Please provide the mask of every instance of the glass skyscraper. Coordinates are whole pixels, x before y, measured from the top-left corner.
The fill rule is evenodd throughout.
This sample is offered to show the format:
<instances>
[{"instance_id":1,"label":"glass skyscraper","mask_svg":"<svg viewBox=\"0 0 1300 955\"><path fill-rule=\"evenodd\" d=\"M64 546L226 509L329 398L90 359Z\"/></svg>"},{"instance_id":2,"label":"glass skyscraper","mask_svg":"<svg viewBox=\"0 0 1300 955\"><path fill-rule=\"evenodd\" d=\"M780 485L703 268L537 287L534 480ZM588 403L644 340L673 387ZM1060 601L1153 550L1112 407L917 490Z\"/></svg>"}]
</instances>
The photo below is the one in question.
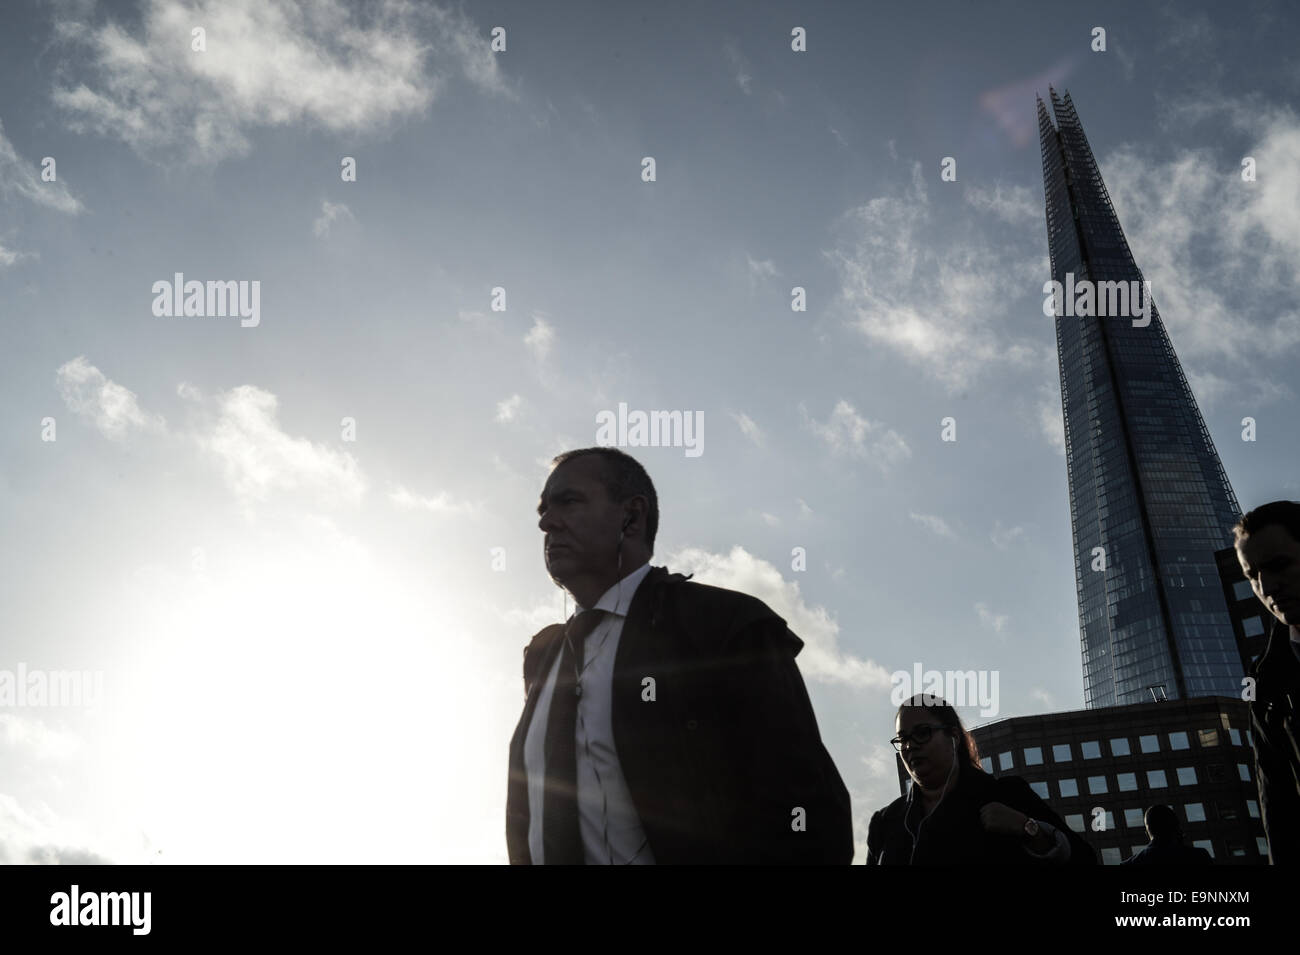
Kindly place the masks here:
<instances>
[{"instance_id":1,"label":"glass skyscraper","mask_svg":"<svg viewBox=\"0 0 1300 955\"><path fill-rule=\"evenodd\" d=\"M1231 527L1240 515L1238 504L1157 310L1152 305L1148 319L1057 314L1055 321L1063 410L1086 706L1096 708L1148 701L1216 695L1240 697L1244 666L1220 582L1214 553L1232 544ZM1143 282L1068 93L1062 98L1051 89L1052 115L1040 97L1037 101L1052 278L1067 292L1092 282Z\"/></svg>"}]
</instances>

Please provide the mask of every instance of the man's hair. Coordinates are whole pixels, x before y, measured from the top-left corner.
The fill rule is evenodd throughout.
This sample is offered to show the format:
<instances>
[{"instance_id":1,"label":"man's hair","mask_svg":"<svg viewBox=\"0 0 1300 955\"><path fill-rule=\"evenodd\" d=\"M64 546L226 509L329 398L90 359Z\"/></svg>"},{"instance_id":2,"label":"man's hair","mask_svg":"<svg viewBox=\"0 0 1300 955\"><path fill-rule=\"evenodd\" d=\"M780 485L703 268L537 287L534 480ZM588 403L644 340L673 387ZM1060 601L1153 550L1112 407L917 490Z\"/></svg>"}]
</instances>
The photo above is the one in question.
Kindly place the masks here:
<instances>
[{"instance_id":1,"label":"man's hair","mask_svg":"<svg viewBox=\"0 0 1300 955\"><path fill-rule=\"evenodd\" d=\"M1243 539L1269 525L1281 525L1293 539L1300 543L1300 503L1284 500L1279 500L1262 505L1244 514L1233 528L1234 544L1238 543Z\"/></svg>"},{"instance_id":2,"label":"man's hair","mask_svg":"<svg viewBox=\"0 0 1300 955\"><path fill-rule=\"evenodd\" d=\"M556 456L552 462L554 468L580 457L590 455L598 455L602 464L602 484L610 500L615 503L621 503L635 496L643 496L647 499L646 540L648 548L653 552L659 517L657 494L648 473L636 459L618 449L610 447L593 447L568 451Z\"/></svg>"},{"instance_id":3,"label":"man's hair","mask_svg":"<svg viewBox=\"0 0 1300 955\"><path fill-rule=\"evenodd\" d=\"M974 738L965 728L955 709L939 697L922 693L904 701L899 710L900 715L906 707L919 708L928 713L944 727L957 730L955 753L959 765L973 770L982 771L978 746Z\"/></svg>"},{"instance_id":4,"label":"man's hair","mask_svg":"<svg viewBox=\"0 0 1300 955\"><path fill-rule=\"evenodd\" d=\"M1168 805L1158 804L1147 808L1145 815L1145 823L1152 838L1181 840L1182 835L1180 823L1174 810Z\"/></svg>"}]
</instances>

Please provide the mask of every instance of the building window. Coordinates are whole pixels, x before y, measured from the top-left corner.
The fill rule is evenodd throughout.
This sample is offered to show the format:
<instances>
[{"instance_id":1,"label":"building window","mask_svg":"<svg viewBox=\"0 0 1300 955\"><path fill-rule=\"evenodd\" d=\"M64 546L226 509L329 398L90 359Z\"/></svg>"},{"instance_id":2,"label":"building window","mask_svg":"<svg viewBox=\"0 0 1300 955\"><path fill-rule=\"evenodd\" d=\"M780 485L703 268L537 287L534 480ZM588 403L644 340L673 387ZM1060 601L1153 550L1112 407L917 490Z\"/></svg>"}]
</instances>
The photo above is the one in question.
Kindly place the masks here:
<instances>
[{"instance_id":1,"label":"building window","mask_svg":"<svg viewBox=\"0 0 1300 955\"><path fill-rule=\"evenodd\" d=\"M991 757L981 757L980 763L984 771L991 774L993 771L993 765Z\"/></svg>"},{"instance_id":2,"label":"building window","mask_svg":"<svg viewBox=\"0 0 1300 955\"><path fill-rule=\"evenodd\" d=\"M1022 750L1025 766L1041 765L1043 762L1042 751L1041 747L1027 747Z\"/></svg>"},{"instance_id":3,"label":"building window","mask_svg":"<svg viewBox=\"0 0 1300 955\"><path fill-rule=\"evenodd\" d=\"M1053 760L1058 763L1071 761L1072 756L1070 744L1057 744L1052 747Z\"/></svg>"},{"instance_id":4,"label":"building window","mask_svg":"<svg viewBox=\"0 0 1300 955\"><path fill-rule=\"evenodd\" d=\"M1118 773L1117 780L1119 791L1124 792L1134 791L1138 789L1136 773Z\"/></svg>"},{"instance_id":5,"label":"building window","mask_svg":"<svg viewBox=\"0 0 1300 955\"><path fill-rule=\"evenodd\" d=\"M1046 800L1050 798L1047 781L1033 781L1029 785L1042 799Z\"/></svg>"},{"instance_id":6,"label":"building window","mask_svg":"<svg viewBox=\"0 0 1300 955\"><path fill-rule=\"evenodd\" d=\"M1102 860L1104 865L1118 865L1122 861L1120 849L1117 847L1106 847L1102 849Z\"/></svg>"},{"instance_id":7,"label":"building window","mask_svg":"<svg viewBox=\"0 0 1300 955\"><path fill-rule=\"evenodd\" d=\"M1147 782L1148 788L1155 789L1168 787L1165 770L1149 770L1147 773Z\"/></svg>"},{"instance_id":8,"label":"building window","mask_svg":"<svg viewBox=\"0 0 1300 955\"><path fill-rule=\"evenodd\" d=\"M1219 745L1219 738L1217 729L1211 728L1209 729L1203 729L1198 731L1198 736L1201 747L1213 747Z\"/></svg>"},{"instance_id":9,"label":"building window","mask_svg":"<svg viewBox=\"0 0 1300 955\"><path fill-rule=\"evenodd\" d=\"M1101 754L1100 744L1096 741L1086 741L1081 744L1082 755L1084 759L1091 759L1100 758Z\"/></svg>"},{"instance_id":10,"label":"building window","mask_svg":"<svg viewBox=\"0 0 1300 955\"><path fill-rule=\"evenodd\" d=\"M1237 766L1240 779L1245 782L1251 782L1251 775L1249 765L1242 763L1238 763Z\"/></svg>"},{"instance_id":11,"label":"building window","mask_svg":"<svg viewBox=\"0 0 1300 955\"><path fill-rule=\"evenodd\" d=\"M1082 814L1068 814L1063 818L1069 828L1078 833L1085 833L1083 818Z\"/></svg>"},{"instance_id":12,"label":"building window","mask_svg":"<svg viewBox=\"0 0 1300 955\"><path fill-rule=\"evenodd\" d=\"M1187 733L1183 731L1168 733L1168 736L1171 750L1178 750L1189 749L1190 745Z\"/></svg>"},{"instance_id":13,"label":"building window","mask_svg":"<svg viewBox=\"0 0 1300 955\"><path fill-rule=\"evenodd\" d=\"M1077 780L1073 778L1064 778L1057 781L1061 798L1070 798L1077 797L1079 793Z\"/></svg>"},{"instance_id":14,"label":"building window","mask_svg":"<svg viewBox=\"0 0 1300 955\"><path fill-rule=\"evenodd\" d=\"M1104 794L1108 792L1107 783L1107 779L1105 775L1097 775L1087 777L1088 789L1089 794Z\"/></svg>"},{"instance_id":15,"label":"building window","mask_svg":"<svg viewBox=\"0 0 1300 955\"><path fill-rule=\"evenodd\" d=\"M1152 753L1159 752L1158 736L1154 735L1144 735L1140 737L1140 747L1142 753Z\"/></svg>"},{"instance_id":16,"label":"building window","mask_svg":"<svg viewBox=\"0 0 1300 955\"><path fill-rule=\"evenodd\" d=\"M1139 844L1131 847L1131 854L1130 858L1146 848L1146 844Z\"/></svg>"},{"instance_id":17,"label":"building window","mask_svg":"<svg viewBox=\"0 0 1300 955\"><path fill-rule=\"evenodd\" d=\"M1144 826L1144 811L1140 808L1129 808L1124 810L1125 825L1130 828L1140 828Z\"/></svg>"},{"instance_id":18,"label":"building window","mask_svg":"<svg viewBox=\"0 0 1300 955\"><path fill-rule=\"evenodd\" d=\"M1187 803L1185 806L1185 814L1189 823L1196 822L1204 822L1206 819L1203 803L1199 802Z\"/></svg>"},{"instance_id":19,"label":"building window","mask_svg":"<svg viewBox=\"0 0 1300 955\"><path fill-rule=\"evenodd\" d=\"M1012 752L1008 751L1000 753L998 758L999 762L999 768L1002 770L1007 770L1013 768L1013 756Z\"/></svg>"},{"instance_id":20,"label":"building window","mask_svg":"<svg viewBox=\"0 0 1300 955\"><path fill-rule=\"evenodd\" d=\"M1205 849L1210 854L1211 858L1215 857L1212 841L1208 839L1201 839L1193 842L1194 847Z\"/></svg>"},{"instance_id":21,"label":"building window","mask_svg":"<svg viewBox=\"0 0 1300 955\"><path fill-rule=\"evenodd\" d=\"M1256 819L1260 818L1260 814L1258 802L1255 800L1247 800L1247 807L1249 816Z\"/></svg>"},{"instance_id":22,"label":"building window","mask_svg":"<svg viewBox=\"0 0 1300 955\"><path fill-rule=\"evenodd\" d=\"M1260 855L1266 857L1268 856L1268 848L1267 839L1261 836L1256 838L1257 849Z\"/></svg>"},{"instance_id":23,"label":"building window","mask_svg":"<svg viewBox=\"0 0 1300 955\"><path fill-rule=\"evenodd\" d=\"M1113 757L1128 756L1131 752L1128 738L1114 738L1110 740L1110 745Z\"/></svg>"},{"instance_id":24,"label":"building window","mask_svg":"<svg viewBox=\"0 0 1300 955\"><path fill-rule=\"evenodd\" d=\"M1197 783L1197 775L1194 767L1179 767L1176 771L1179 786L1194 785Z\"/></svg>"},{"instance_id":25,"label":"building window","mask_svg":"<svg viewBox=\"0 0 1300 955\"><path fill-rule=\"evenodd\" d=\"M1230 728L1229 733L1232 746L1238 746L1242 745L1242 740L1241 733L1238 729Z\"/></svg>"}]
</instances>

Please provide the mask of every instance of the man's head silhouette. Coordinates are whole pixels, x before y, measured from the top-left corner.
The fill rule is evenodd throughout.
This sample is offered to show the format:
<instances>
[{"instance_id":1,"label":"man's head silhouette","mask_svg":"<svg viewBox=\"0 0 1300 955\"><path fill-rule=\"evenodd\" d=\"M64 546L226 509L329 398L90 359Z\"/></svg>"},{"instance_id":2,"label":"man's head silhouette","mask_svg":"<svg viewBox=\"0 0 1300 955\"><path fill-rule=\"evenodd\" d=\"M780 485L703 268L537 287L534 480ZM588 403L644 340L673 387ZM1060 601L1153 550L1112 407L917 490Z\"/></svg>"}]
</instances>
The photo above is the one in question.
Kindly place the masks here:
<instances>
[{"instance_id":1,"label":"man's head silhouette","mask_svg":"<svg viewBox=\"0 0 1300 955\"><path fill-rule=\"evenodd\" d=\"M596 447L566 452L554 458L552 471L539 497L539 528L544 533L544 558L551 578L570 592L581 606L589 608L623 576L647 562L651 558L658 522L658 504L655 489L643 467L630 456L614 448Z\"/></svg>"},{"instance_id":2,"label":"man's head silhouette","mask_svg":"<svg viewBox=\"0 0 1300 955\"><path fill-rule=\"evenodd\" d=\"M1145 824L1150 839L1173 842L1181 842L1182 838L1181 828L1175 811L1170 806L1157 804L1147 809L1145 816Z\"/></svg>"},{"instance_id":3,"label":"man's head silhouette","mask_svg":"<svg viewBox=\"0 0 1300 955\"><path fill-rule=\"evenodd\" d=\"M1245 514L1234 528L1235 544L1239 562L1256 595L1276 619L1289 626L1300 626L1300 503L1289 501L1276 501L1261 506Z\"/></svg>"}]
</instances>

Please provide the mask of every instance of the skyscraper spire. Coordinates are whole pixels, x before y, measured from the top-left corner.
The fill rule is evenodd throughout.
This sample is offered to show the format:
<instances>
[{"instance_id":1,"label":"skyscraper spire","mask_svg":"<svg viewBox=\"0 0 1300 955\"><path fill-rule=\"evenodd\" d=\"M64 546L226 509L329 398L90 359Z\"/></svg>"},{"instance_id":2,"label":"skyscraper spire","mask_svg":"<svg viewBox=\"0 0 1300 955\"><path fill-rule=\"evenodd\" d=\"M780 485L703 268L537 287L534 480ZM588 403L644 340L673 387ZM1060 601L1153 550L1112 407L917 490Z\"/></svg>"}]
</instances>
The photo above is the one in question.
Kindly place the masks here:
<instances>
[{"instance_id":1,"label":"skyscraper spire","mask_svg":"<svg viewBox=\"0 0 1300 955\"><path fill-rule=\"evenodd\" d=\"M1145 281L1135 262L1068 91L1062 96L1049 86L1052 111L1037 97L1052 281L1060 283L1056 322L1086 705L1092 707L1140 702L1160 686L1169 698L1239 694L1244 667L1218 579L1214 551L1229 545L1239 507Z\"/></svg>"}]
</instances>

